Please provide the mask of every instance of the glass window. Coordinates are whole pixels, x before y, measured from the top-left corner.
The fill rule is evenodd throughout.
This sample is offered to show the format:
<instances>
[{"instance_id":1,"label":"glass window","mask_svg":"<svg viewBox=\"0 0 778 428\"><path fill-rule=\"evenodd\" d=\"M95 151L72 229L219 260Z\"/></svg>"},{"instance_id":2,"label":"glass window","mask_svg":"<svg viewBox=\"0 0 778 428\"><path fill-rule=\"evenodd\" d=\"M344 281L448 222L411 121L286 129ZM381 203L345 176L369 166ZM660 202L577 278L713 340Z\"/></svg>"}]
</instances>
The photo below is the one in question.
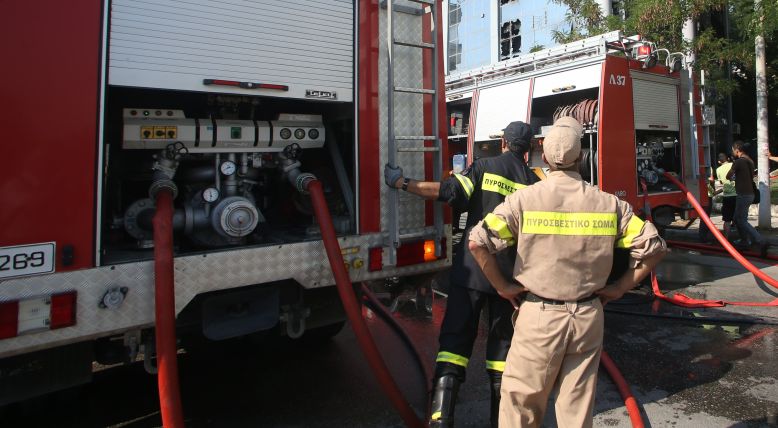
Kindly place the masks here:
<instances>
[{"instance_id":1,"label":"glass window","mask_svg":"<svg viewBox=\"0 0 778 428\"><path fill-rule=\"evenodd\" d=\"M500 18L499 39L500 37L499 56L500 60L504 60L539 49L551 47L556 44L553 39L553 31L562 29L568 7L544 0L499 0L500 4L499 9Z\"/></svg>"},{"instance_id":2,"label":"glass window","mask_svg":"<svg viewBox=\"0 0 778 428\"><path fill-rule=\"evenodd\" d=\"M448 53L448 71L465 71L489 64L491 58L490 1L484 0L449 0Z\"/></svg>"}]
</instances>

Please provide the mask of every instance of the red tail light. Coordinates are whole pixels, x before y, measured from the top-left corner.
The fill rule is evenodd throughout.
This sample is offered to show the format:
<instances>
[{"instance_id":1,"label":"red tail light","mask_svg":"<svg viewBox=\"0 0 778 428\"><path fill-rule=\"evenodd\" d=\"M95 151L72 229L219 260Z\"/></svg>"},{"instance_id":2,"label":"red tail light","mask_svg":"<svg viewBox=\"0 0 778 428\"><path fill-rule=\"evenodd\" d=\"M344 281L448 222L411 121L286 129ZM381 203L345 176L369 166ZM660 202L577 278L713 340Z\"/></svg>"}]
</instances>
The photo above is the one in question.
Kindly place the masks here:
<instances>
[{"instance_id":1,"label":"red tail light","mask_svg":"<svg viewBox=\"0 0 778 428\"><path fill-rule=\"evenodd\" d=\"M50 323L50 329L56 329L65 327L75 325L76 321L76 308L77 296L75 291L65 293L51 296Z\"/></svg>"},{"instance_id":2,"label":"red tail light","mask_svg":"<svg viewBox=\"0 0 778 428\"><path fill-rule=\"evenodd\" d=\"M63 293L49 296L40 296L19 301L0 302L0 339L12 338L22 334L61 328L76 325L77 294L76 290Z\"/></svg>"},{"instance_id":3,"label":"red tail light","mask_svg":"<svg viewBox=\"0 0 778 428\"><path fill-rule=\"evenodd\" d=\"M383 247L375 247L369 249L368 258L368 271L371 272L377 271L381 271L383 267Z\"/></svg>"},{"instance_id":4,"label":"red tail light","mask_svg":"<svg viewBox=\"0 0 778 428\"><path fill-rule=\"evenodd\" d=\"M440 258L435 256L435 241L431 240L427 240L425 241L419 241L404 243L397 251L397 267L405 266L427 262L435 261L446 257L445 250L442 253ZM445 240L441 240L441 244L445 249Z\"/></svg>"},{"instance_id":5,"label":"red tail light","mask_svg":"<svg viewBox=\"0 0 778 428\"><path fill-rule=\"evenodd\" d=\"M0 339L4 339L14 337L17 335L18 325L18 301L12 301L10 302L4 302L0 303Z\"/></svg>"}]
</instances>

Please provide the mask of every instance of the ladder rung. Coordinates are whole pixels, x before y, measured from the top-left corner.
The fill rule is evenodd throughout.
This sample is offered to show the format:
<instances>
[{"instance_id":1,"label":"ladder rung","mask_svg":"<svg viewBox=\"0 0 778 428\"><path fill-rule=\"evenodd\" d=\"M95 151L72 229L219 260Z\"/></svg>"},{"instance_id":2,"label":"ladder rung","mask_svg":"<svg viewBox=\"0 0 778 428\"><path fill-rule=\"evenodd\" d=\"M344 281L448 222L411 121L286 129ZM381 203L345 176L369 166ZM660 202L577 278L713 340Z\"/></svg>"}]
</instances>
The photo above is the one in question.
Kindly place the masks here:
<instances>
[{"instance_id":1,"label":"ladder rung","mask_svg":"<svg viewBox=\"0 0 778 428\"><path fill-rule=\"evenodd\" d=\"M436 44L432 43L416 42L404 41L394 39L394 44L404 46L414 47L428 49L434 49Z\"/></svg>"},{"instance_id":2,"label":"ladder rung","mask_svg":"<svg viewBox=\"0 0 778 428\"><path fill-rule=\"evenodd\" d=\"M409 0L409 1L421 4L433 6L435 5L435 1L433 0Z\"/></svg>"},{"instance_id":3,"label":"ladder rung","mask_svg":"<svg viewBox=\"0 0 778 428\"><path fill-rule=\"evenodd\" d=\"M417 239L425 237L430 236L430 233L425 231L421 231L423 232L419 232L404 234L400 234L398 237L400 241L404 241L413 239Z\"/></svg>"},{"instance_id":4,"label":"ladder rung","mask_svg":"<svg viewBox=\"0 0 778 428\"><path fill-rule=\"evenodd\" d=\"M397 92L413 93L424 94L434 94L437 92L433 89L412 88L408 87L399 87L395 86L394 89Z\"/></svg>"},{"instance_id":5,"label":"ladder rung","mask_svg":"<svg viewBox=\"0 0 778 428\"><path fill-rule=\"evenodd\" d=\"M394 139L397 140L409 141L420 140L434 140L437 138L434 136L395 136Z\"/></svg>"},{"instance_id":6,"label":"ladder rung","mask_svg":"<svg viewBox=\"0 0 778 428\"><path fill-rule=\"evenodd\" d=\"M435 152L439 151L439 147L412 147L410 148L399 148L398 147L397 152Z\"/></svg>"}]
</instances>

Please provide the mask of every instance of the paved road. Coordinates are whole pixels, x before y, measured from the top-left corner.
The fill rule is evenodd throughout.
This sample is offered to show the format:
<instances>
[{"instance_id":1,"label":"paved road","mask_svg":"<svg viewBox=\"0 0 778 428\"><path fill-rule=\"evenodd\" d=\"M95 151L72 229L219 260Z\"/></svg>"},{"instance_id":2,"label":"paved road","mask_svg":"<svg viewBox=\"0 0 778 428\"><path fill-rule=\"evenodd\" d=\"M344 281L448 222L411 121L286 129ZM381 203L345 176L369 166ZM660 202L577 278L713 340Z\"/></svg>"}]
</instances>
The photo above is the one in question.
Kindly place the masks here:
<instances>
[{"instance_id":1,"label":"paved road","mask_svg":"<svg viewBox=\"0 0 778 428\"><path fill-rule=\"evenodd\" d=\"M650 427L764 427L778 414L778 326L687 321L657 317L665 314L694 317L695 313L643 303L635 305L610 306L616 311L641 312L649 316L607 313L605 347L631 384ZM180 356L183 402L188 427L399 427L403 426L374 381L359 352L352 331L347 327L329 342L319 346L243 340L220 344L208 350ZM141 364L97 371L93 384L1 409L1 427L160 427L155 378L145 373ZM424 382L410 354L390 330L370 312L365 313L385 357L413 405L422 413L425 405ZM483 368L483 342L480 338L457 409L457 427L488 427L488 382ZM437 296L431 314L419 310L411 301L400 305L397 314L428 360L433 361L437 346L436 340L446 298ZM619 395L605 373L600 371L595 426L629 427L629 421ZM740 277L727 274L720 278L701 277L699 281L724 281L746 293L759 292L751 276ZM688 252L669 256L668 270L660 273L665 279L682 278L676 262L691 263ZM719 275L720 269L689 269L696 275ZM552 410L545 420L545 426L555 426ZM681 287L681 280L673 282L673 288Z\"/></svg>"}]
</instances>

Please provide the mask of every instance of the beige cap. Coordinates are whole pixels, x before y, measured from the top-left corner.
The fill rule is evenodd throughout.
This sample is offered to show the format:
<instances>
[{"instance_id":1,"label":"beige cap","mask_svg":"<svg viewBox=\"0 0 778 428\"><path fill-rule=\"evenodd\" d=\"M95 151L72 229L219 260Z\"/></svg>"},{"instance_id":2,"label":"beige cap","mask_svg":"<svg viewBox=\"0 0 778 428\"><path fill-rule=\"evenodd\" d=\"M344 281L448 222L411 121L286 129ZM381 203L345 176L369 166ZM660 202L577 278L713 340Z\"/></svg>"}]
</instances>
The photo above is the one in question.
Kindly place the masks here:
<instances>
[{"instance_id":1,"label":"beige cap","mask_svg":"<svg viewBox=\"0 0 778 428\"><path fill-rule=\"evenodd\" d=\"M543 142L543 152L548 162L559 168L566 168L572 166L579 157L581 150L580 140L583 134L583 128L579 122L571 117L562 117L555 122L551 130L547 133Z\"/></svg>"}]
</instances>

